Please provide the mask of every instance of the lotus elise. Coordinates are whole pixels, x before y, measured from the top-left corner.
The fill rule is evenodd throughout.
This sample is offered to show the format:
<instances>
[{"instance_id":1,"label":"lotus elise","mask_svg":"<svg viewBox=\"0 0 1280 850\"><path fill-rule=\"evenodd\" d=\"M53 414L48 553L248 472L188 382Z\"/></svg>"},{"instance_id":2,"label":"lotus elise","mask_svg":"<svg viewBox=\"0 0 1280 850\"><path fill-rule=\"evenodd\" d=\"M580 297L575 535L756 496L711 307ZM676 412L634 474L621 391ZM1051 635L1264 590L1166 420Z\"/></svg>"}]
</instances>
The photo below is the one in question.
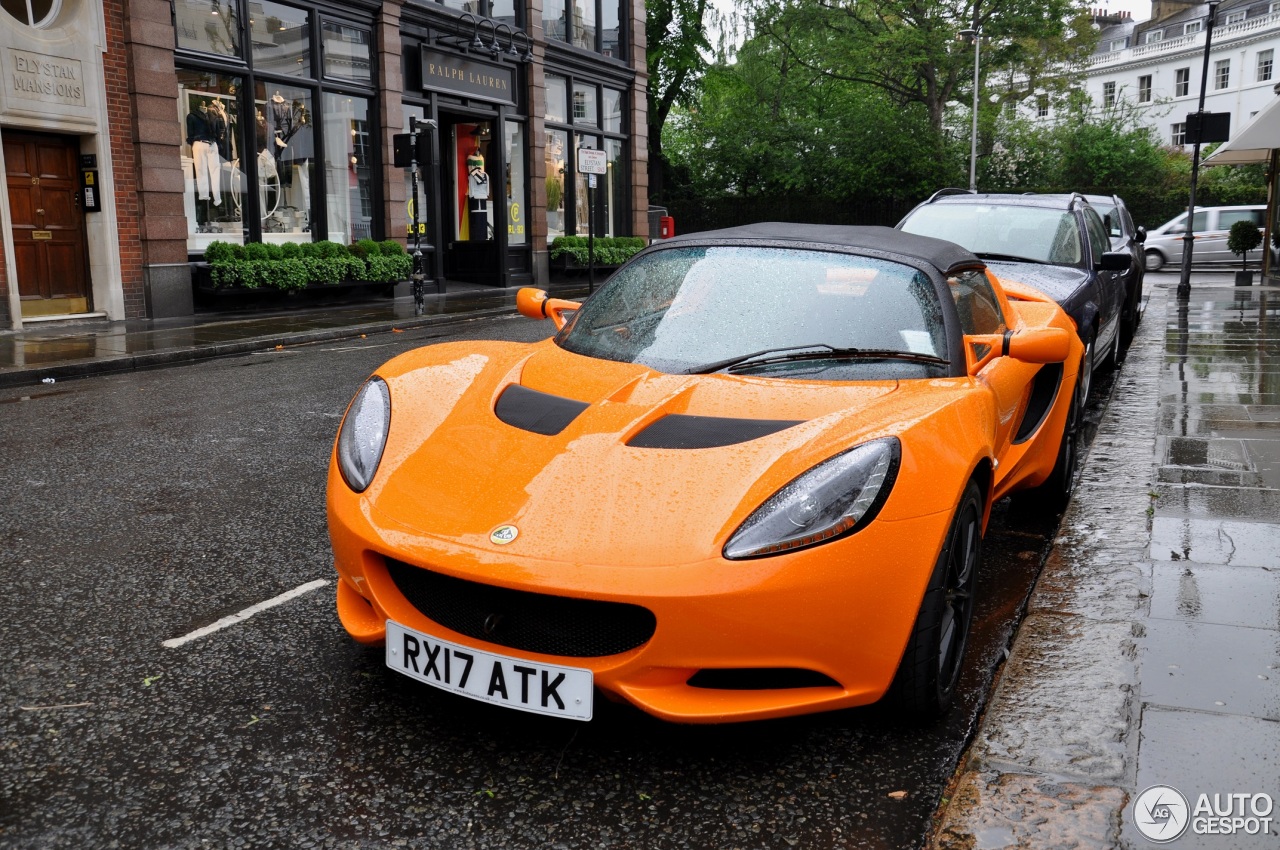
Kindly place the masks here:
<instances>
[{"instance_id":1,"label":"lotus elise","mask_svg":"<svg viewBox=\"0 0 1280 850\"><path fill-rule=\"evenodd\" d=\"M518 312L556 325L555 337L536 343L456 341L419 348L384 363L359 389L347 410L332 453L327 502L341 623L356 641L385 646L385 664L398 673L458 695L524 711L588 721L598 698L624 701L670 722L705 723L773 718L893 700L896 710L927 721L944 713L957 687L977 592L982 539L992 502L1018 490L1059 506L1070 492L1076 464L1077 381L1083 350L1072 322L1050 298L1021 284L1006 290L977 257L952 243L878 227L760 224L669 239L644 249L580 304L521 289Z\"/></svg>"}]
</instances>

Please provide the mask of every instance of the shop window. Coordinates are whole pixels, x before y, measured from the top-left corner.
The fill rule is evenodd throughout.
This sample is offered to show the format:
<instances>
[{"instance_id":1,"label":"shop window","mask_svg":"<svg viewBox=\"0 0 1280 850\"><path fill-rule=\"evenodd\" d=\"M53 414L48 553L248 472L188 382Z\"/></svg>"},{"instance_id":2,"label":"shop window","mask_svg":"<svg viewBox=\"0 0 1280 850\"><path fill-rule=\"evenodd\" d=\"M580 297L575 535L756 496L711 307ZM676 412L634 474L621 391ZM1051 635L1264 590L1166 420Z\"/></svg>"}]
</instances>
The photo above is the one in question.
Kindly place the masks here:
<instances>
[{"instance_id":1,"label":"shop window","mask_svg":"<svg viewBox=\"0 0 1280 850\"><path fill-rule=\"evenodd\" d=\"M603 88L603 129L607 132L621 133L623 129L622 113L624 100L622 91Z\"/></svg>"},{"instance_id":2,"label":"shop window","mask_svg":"<svg viewBox=\"0 0 1280 850\"><path fill-rule=\"evenodd\" d=\"M589 220L588 215L588 179L589 175L575 171L574 192L575 231L576 235L584 236L588 235ZM592 149L600 149L600 141L598 137L579 134L575 134L575 149L587 148Z\"/></svg>"},{"instance_id":3,"label":"shop window","mask_svg":"<svg viewBox=\"0 0 1280 850\"><path fill-rule=\"evenodd\" d=\"M430 231L427 224L432 204L426 201L428 186L423 184L420 177L419 181L416 200L413 188L413 173L410 168L403 169L406 201L406 234L410 239L410 245L412 249L413 224L415 205L417 205L419 237L423 240L429 240ZM426 117L425 107L405 104L403 108L402 132L409 133L410 117L421 119Z\"/></svg>"},{"instance_id":4,"label":"shop window","mask_svg":"<svg viewBox=\"0 0 1280 850\"><path fill-rule=\"evenodd\" d=\"M306 78L311 76L310 53L310 13L273 2L261 2L260 7L255 0L249 23L253 62L256 70L275 74Z\"/></svg>"},{"instance_id":5,"label":"shop window","mask_svg":"<svg viewBox=\"0 0 1280 850\"><path fill-rule=\"evenodd\" d=\"M200 253L212 241L243 243L245 172L245 128L236 93L242 86L241 78L213 73L178 69L177 74L179 88L178 106L183 137L180 162L183 173L184 207L188 228L188 249Z\"/></svg>"},{"instance_id":6,"label":"shop window","mask_svg":"<svg viewBox=\"0 0 1280 850\"><path fill-rule=\"evenodd\" d=\"M174 15L177 48L237 58L241 56L241 24L237 3L233 0L174 0Z\"/></svg>"},{"instance_id":7,"label":"shop window","mask_svg":"<svg viewBox=\"0 0 1280 850\"><path fill-rule=\"evenodd\" d=\"M451 163L452 198L455 202L453 239L463 242L491 241L495 238L493 206L496 190L493 180L493 130L489 121L482 121L475 123L458 123L453 125L446 161Z\"/></svg>"},{"instance_id":8,"label":"shop window","mask_svg":"<svg viewBox=\"0 0 1280 850\"><path fill-rule=\"evenodd\" d=\"M628 187L626 162L624 158L625 144L620 140L606 139L604 143L608 158L608 174L602 179L604 183L597 196L603 199L604 215L607 236L616 236L628 233L627 208Z\"/></svg>"},{"instance_id":9,"label":"shop window","mask_svg":"<svg viewBox=\"0 0 1280 850\"><path fill-rule=\"evenodd\" d=\"M373 83L371 35L369 30L328 21L322 23L322 39L325 76L347 80L368 85Z\"/></svg>"},{"instance_id":10,"label":"shop window","mask_svg":"<svg viewBox=\"0 0 1280 850\"><path fill-rule=\"evenodd\" d=\"M314 146L311 94L307 89L259 82L254 93L255 118L254 149L257 163L259 211L263 242L299 241L299 234L310 234L311 226Z\"/></svg>"},{"instance_id":11,"label":"shop window","mask_svg":"<svg viewBox=\"0 0 1280 850\"><path fill-rule=\"evenodd\" d=\"M592 126L598 126L598 117L596 87L591 85L576 83L573 89L573 124L586 124Z\"/></svg>"},{"instance_id":12,"label":"shop window","mask_svg":"<svg viewBox=\"0 0 1280 850\"><path fill-rule=\"evenodd\" d=\"M528 240L528 223L526 197L524 124L508 121L504 131L506 168L505 181L505 195L507 207L507 233L509 245L525 245Z\"/></svg>"},{"instance_id":13,"label":"shop window","mask_svg":"<svg viewBox=\"0 0 1280 850\"><path fill-rule=\"evenodd\" d=\"M568 140L568 132L561 130L547 129L545 133L546 213L549 240L565 235L565 178L567 166Z\"/></svg>"},{"instance_id":14,"label":"shop window","mask_svg":"<svg viewBox=\"0 0 1280 850\"><path fill-rule=\"evenodd\" d=\"M369 102L364 98L325 92L323 102L326 181L327 240L347 244L373 237L371 204L366 200L372 197L373 168L369 118Z\"/></svg>"},{"instance_id":15,"label":"shop window","mask_svg":"<svg viewBox=\"0 0 1280 850\"><path fill-rule=\"evenodd\" d=\"M546 102L545 119L552 122L566 123L568 119L568 114L566 106L567 98L567 80L563 77L547 74L545 78L546 91L545 98Z\"/></svg>"}]
</instances>

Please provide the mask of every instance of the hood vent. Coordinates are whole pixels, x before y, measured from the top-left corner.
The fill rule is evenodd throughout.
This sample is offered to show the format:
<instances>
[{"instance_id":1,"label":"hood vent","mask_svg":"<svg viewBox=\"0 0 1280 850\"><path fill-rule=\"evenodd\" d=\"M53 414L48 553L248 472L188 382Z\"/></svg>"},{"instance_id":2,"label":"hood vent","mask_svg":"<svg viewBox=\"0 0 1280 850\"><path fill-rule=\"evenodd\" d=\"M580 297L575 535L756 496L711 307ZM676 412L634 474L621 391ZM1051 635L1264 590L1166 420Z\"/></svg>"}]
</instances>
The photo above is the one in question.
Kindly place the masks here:
<instances>
[{"instance_id":1,"label":"hood vent","mask_svg":"<svg viewBox=\"0 0 1280 850\"><path fill-rule=\"evenodd\" d=\"M775 420L745 419L673 414L657 420L629 440L626 446L640 448L685 449L698 449L722 447L746 442L766 436L802 423L805 420Z\"/></svg>"},{"instance_id":2,"label":"hood vent","mask_svg":"<svg viewBox=\"0 0 1280 850\"><path fill-rule=\"evenodd\" d=\"M548 436L558 435L583 411L588 407L588 403L536 391L513 383L503 391L495 405L495 416L512 427Z\"/></svg>"}]
</instances>

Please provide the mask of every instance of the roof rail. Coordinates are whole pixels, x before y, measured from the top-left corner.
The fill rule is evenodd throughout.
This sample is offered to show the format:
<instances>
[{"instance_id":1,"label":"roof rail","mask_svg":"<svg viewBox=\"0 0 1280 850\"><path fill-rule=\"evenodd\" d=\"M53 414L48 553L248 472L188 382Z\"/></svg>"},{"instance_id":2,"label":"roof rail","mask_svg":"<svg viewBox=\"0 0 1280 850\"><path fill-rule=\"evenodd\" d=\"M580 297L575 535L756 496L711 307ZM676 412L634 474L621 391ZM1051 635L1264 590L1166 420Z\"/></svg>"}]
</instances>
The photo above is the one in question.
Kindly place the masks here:
<instances>
[{"instance_id":1,"label":"roof rail","mask_svg":"<svg viewBox=\"0 0 1280 850\"><path fill-rule=\"evenodd\" d=\"M931 203L938 198L951 195L964 194L976 194L976 190L961 188L950 187L941 189L930 196L926 203Z\"/></svg>"},{"instance_id":2,"label":"roof rail","mask_svg":"<svg viewBox=\"0 0 1280 850\"><path fill-rule=\"evenodd\" d=\"M1068 210L1073 210L1078 201L1088 205L1087 199L1079 192L1072 192L1071 195L1068 206Z\"/></svg>"}]
</instances>

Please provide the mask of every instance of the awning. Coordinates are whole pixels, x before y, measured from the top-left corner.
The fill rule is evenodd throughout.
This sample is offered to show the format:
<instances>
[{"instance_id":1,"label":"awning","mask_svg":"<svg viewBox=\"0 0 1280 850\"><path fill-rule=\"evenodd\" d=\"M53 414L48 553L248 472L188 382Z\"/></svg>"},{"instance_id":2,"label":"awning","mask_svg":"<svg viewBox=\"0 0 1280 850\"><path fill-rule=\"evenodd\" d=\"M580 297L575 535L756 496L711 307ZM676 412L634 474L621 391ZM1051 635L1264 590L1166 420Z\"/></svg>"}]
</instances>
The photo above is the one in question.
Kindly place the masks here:
<instances>
[{"instance_id":1,"label":"awning","mask_svg":"<svg viewBox=\"0 0 1280 850\"><path fill-rule=\"evenodd\" d=\"M1280 97L1276 97L1255 115L1253 119L1235 136L1216 150L1201 163L1206 166L1251 164L1268 162L1273 149L1280 148Z\"/></svg>"}]
</instances>

